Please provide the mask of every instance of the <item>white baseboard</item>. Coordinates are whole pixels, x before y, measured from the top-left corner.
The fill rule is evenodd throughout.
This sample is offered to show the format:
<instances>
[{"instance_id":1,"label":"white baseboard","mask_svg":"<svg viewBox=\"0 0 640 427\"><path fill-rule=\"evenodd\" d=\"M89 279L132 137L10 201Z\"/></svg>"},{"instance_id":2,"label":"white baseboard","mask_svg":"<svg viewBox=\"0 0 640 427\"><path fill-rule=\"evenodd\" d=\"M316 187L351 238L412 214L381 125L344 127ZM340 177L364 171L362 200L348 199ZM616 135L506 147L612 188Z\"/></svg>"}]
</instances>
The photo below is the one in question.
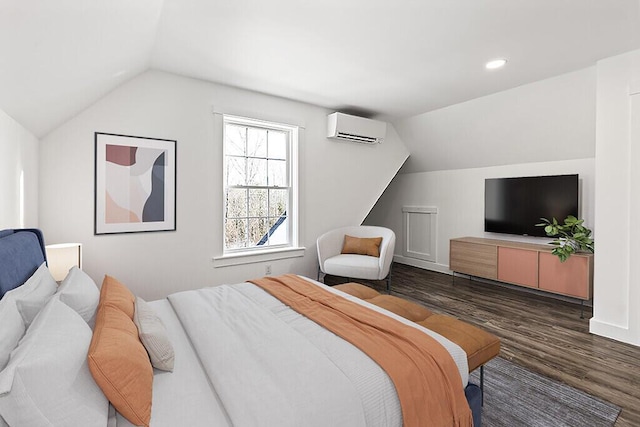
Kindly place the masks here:
<instances>
[{"instance_id":1,"label":"white baseboard","mask_svg":"<svg viewBox=\"0 0 640 427\"><path fill-rule=\"evenodd\" d=\"M424 269L443 273L451 275L453 273L449 270L449 266L428 261L412 258L407 257L400 255L394 255L394 262Z\"/></svg>"},{"instance_id":2,"label":"white baseboard","mask_svg":"<svg viewBox=\"0 0 640 427\"><path fill-rule=\"evenodd\" d=\"M598 320L598 319L594 317L590 319L589 326L589 332L593 334L602 336L637 346L640 345L640 339L631 336L631 332L629 328L624 326L616 325Z\"/></svg>"}]
</instances>

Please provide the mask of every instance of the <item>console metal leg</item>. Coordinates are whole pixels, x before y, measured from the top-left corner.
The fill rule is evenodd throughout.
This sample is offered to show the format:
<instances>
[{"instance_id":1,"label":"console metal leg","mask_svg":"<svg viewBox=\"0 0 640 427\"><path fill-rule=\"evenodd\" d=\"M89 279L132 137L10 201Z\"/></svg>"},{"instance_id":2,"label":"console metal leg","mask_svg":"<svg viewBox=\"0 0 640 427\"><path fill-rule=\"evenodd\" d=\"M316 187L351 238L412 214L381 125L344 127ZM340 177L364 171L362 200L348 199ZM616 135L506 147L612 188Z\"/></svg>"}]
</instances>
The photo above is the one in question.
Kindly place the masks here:
<instances>
[{"instance_id":1,"label":"console metal leg","mask_svg":"<svg viewBox=\"0 0 640 427\"><path fill-rule=\"evenodd\" d=\"M584 300L581 300L581 311L580 318L583 319L584 319Z\"/></svg>"}]
</instances>

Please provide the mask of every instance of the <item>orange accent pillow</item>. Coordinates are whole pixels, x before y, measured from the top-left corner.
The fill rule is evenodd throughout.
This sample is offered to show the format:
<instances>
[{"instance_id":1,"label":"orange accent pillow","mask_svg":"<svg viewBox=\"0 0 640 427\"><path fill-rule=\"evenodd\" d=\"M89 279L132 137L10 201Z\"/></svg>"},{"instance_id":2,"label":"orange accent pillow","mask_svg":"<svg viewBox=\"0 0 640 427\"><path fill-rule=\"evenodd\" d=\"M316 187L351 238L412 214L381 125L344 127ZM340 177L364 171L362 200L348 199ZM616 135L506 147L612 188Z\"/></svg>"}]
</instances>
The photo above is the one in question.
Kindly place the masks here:
<instances>
[{"instance_id":1,"label":"orange accent pillow","mask_svg":"<svg viewBox=\"0 0 640 427\"><path fill-rule=\"evenodd\" d=\"M138 330L132 319L134 296L126 287L113 278L106 276L101 291L101 298L97 313L93 335L88 354L88 365L94 380L117 411L135 425L148 426L151 418L153 370L147 353L139 338Z\"/></svg>"},{"instance_id":2,"label":"orange accent pillow","mask_svg":"<svg viewBox=\"0 0 640 427\"><path fill-rule=\"evenodd\" d=\"M135 425L149 426L151 415L153 371L147 352L139 340L136 325L122 311L110 304L100 306L96 319L96 323L88 355L88 365L94 379L107 398L122 415Z\"/></svg>"},{"instance_id":3,"label":"orange accent pillow","mask_svg":"<svg viewBox=\"0 0 640 427\"><path fill-rule=\"evenodd\" d=\"M380 256L379 248L382 241L382 237L368 238L361 238L345 235L343 247L341 253L344 254L355 254L366 255L376 257Z\"/></svg>"},{"instance_id":4,"label":"orange accent pillow","mask_svg":"<svg viewBox=\"0 0 640 427\"><path fill-rule=\"evenodd\" d=\"M110 303L122 311L131 319L133 320L135 303L135 296L127 287L111 276L105 275L100 292L100 298L99 305Z\"/></svg>"}]
</instances>

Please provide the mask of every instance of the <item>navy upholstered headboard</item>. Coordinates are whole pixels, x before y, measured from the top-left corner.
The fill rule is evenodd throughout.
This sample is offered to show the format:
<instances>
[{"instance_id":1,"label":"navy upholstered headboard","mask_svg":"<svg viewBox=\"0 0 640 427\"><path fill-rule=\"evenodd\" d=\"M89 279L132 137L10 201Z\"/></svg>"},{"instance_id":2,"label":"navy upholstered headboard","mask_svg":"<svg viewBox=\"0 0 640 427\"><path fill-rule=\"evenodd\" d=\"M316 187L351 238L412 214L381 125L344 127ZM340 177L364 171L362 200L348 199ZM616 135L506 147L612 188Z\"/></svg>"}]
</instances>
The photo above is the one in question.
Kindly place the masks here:
<instances>
[{"instance_id":1,"label":"navy upholstered headboard","mask_svg":"<svg viewBox=\"0 0 640 427\"><path fill-rule=\"evenodd\" d=\"M8 291L22 285L46 259L46 255L43 234L39 229L8 229L6 230L0 230L0 299Z\"/></svg>"}]
</instances>

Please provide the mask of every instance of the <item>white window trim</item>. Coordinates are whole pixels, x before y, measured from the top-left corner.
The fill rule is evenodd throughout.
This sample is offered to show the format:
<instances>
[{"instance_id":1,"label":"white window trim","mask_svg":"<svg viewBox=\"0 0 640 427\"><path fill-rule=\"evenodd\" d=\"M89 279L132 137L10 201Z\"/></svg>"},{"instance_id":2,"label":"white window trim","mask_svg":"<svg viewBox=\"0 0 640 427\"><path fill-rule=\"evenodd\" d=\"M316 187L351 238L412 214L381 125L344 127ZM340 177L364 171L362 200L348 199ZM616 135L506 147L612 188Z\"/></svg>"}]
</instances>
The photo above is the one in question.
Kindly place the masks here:
<instances>
[{"instance_id":1,"label":"white window trim","mask_svg":"<svg viewBox=\"0 0 640 427\"><path fill-rule=\"evenodd\" d=\"M263 262L290 258L303 257L306 248L302 247L289 247L277 249L258 251L254 250L249 252L227 254L217 257L213 257L213 263L215 268Z\"/></svg>"},{"instance_id":2,"label":"white window trim","mask_svg":"<svg viewBox=\"0 0 640 427\"><path fill-rule=\"evenodd\" d=\"M220 132L222 161L224 162L224 135L225 117L272 127L292 130L294 136L291 143L290 153L291 157L290 162L290 185L292 189L291 202L289 218L291 230L290 245L286 246L277 246L269 248L258 248L236 249L225 252L224 235L224 208L225 204L224 195L224 177L223 182L221 217L222 239L218 244L222 255L212 257L214 268L223 267L298 257L303 257L306 248L299 246L300 233L299 184L299 145L303 142L305 125L287 123L282 120L271 121L247 117L243 115L221 113L214 109L213 113L216 118L215 122L219 125Z\"/></svg>"}]
</instances>

